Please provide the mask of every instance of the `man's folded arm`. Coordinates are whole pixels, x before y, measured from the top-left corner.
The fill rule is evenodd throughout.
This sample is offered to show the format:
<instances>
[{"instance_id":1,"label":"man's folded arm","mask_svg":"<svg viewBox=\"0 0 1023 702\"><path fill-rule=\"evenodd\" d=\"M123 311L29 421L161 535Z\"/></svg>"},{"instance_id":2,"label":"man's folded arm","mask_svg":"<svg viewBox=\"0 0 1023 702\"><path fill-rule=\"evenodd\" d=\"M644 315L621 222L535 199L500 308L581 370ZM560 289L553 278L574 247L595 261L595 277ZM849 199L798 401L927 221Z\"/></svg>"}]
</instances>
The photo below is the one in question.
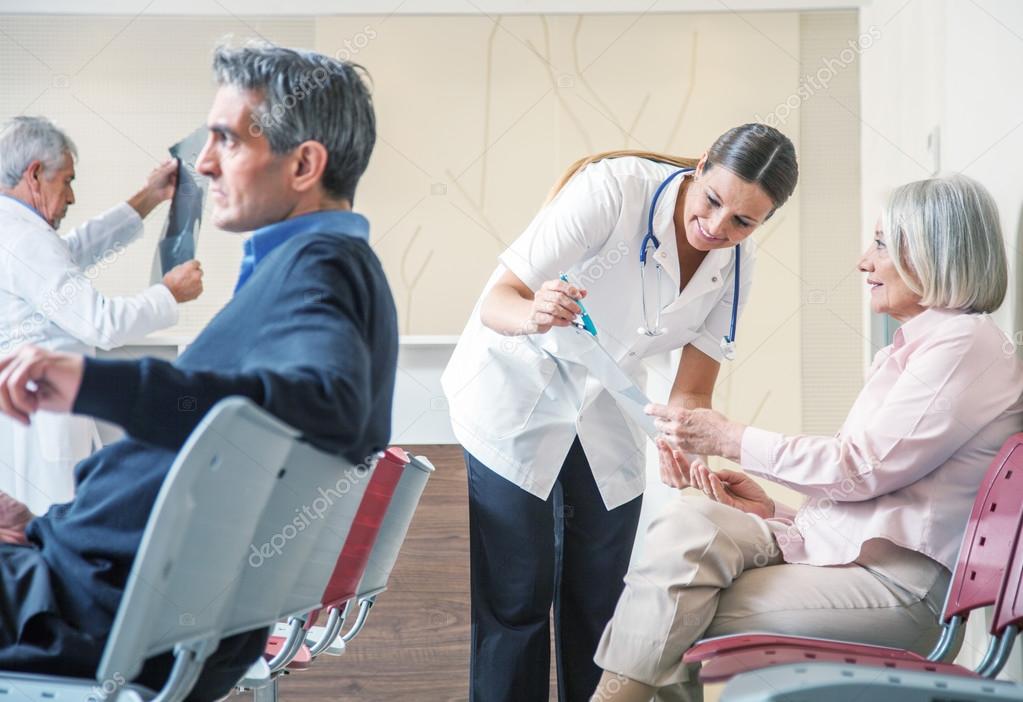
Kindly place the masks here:
<instances>
[{"instance_id":1,"label":"man's folded arm","mask_svg":"<svg viewBox=\"0 0 1023 702\"><path fill-rule=\"evenodd\" d=\"M72 412L115 422L134 438L177 450L205 415L219 401L232 395L247 397L325 449L342 449L354 444L363 433L370 413L370 354L363 330L368 293L361 276L349 264L334 257L320 257L314 249L289 272L288 279L304 282L280 293L279 305L289 313L277 315L259 341L259 352L244 370L235 372L184 369L160 359L104 360L88 358ZM227 337L218 343L228 344L233 341Z\"/></svg>"},{"instance_id":2,"label":"man's folded arm","mask_svg":"<svg viewBox=\"0 0 1023 702\"><path fill-rule=\"evenodd\" d=\"M367 414L368 372L348 377L328 369L299 366L280 370L260 369L242 373L221 373L210 371L185 371L161 359L113 360L87 358L82 383L73 408L74 413L88 415L118 424L132 437L177 451L209 410L219 401L231 396L245 396L325 447L342 447L360 434Z\"/></svg>"}]
</instances>

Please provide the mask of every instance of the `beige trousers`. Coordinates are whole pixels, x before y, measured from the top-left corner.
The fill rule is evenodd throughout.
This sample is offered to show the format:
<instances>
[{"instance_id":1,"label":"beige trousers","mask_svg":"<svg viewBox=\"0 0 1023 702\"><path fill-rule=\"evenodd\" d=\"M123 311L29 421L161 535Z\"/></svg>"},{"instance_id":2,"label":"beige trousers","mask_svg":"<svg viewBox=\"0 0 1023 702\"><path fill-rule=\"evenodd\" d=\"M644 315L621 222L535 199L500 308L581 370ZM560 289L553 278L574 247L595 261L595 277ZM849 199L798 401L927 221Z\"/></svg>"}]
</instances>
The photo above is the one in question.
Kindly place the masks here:
<instances>
[{"instance_id":1,"label":"beige trousers","mask_svg":"<svg viewBox=\"0 0 1023 702\"><path fill-rule=\"evenodd\" d=\"M696 669L681 664L682 654L698 639L745 632L768 632L803 635L901 647L926 654L938 638L937 615L942 606L950 575L947 569L930 558L880 539L867 541L855 563L835 566L815 566L784 563L767 520L715 502L702 495L686 492L674 497L648 527L640 557L626 576L625 588L594 656L599 667L661 689L657 700L703 700Z\"/></svg>"}]
</instances>

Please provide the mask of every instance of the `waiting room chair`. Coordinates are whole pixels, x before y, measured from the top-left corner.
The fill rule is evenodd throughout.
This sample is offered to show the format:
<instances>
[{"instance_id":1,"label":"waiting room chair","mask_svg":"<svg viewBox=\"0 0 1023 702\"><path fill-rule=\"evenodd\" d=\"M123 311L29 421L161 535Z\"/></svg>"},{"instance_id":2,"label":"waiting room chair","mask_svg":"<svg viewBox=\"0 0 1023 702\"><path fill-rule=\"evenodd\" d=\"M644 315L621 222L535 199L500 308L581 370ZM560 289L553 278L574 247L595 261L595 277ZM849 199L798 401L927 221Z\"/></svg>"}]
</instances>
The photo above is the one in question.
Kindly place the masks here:
<instances>
[{"instance_id":1,"label":"waiting room chair","mask_svg":"<svg viewBox=\"0 0 1023 702\"><path fill-rule=\"evenodd\" d=\"M989 649L982 662L973 670L955 664L906 659L860 656L844 660L834 650L815 657L792 655L776 657L780 662L766 668L752 667L737 673L729 682L722 695L723 702L802 702L810 700L892 702L999 702L1005 700L1023 700L1023 684L994 680L1008 659L1023 624L1023 539L1017 523L1015 546L1007 564L994 609ZM998 482L1007 483L1013 479L1004 471Z\"/></svg>"},{"instance_id":2,"label":"waiting room chair","mask_svg":"<svg viewBox=\"0 0 1023 702\"><path fill-rule=\"evenodd\" d=\"M991 464L980 487L969 519L941 618L942 633L932 651L926 656L896 648L795 636L757 633L720 637L699 642L683 656L686 663L701 663L700 680L704 682L721 682L748 670L811 661L828 661L846 664L881 665L902 670L938 670L942 659L954 654L961 628L971 612L995 604L1002 588L1007 566L1016 550L1023 518L1023 436L1023 432L1009 438ZM999 638L994 636L978 671L985 671L999 663Z\"/></svg>"},{"instance_id":3,"label":"waiting room chair","mask_svg":"<svg viewBox=\"0 0 1023 702\"><path fill-rule=\"evenodd\" d=\"M240 686L254 689L255 699L261 702L274 702L278 697L278 682L281 674L307 669L315 658L323 652L341 656L346 645L364 626L369 610L384 590L428 480L435 469L426 458L410 456L403 449L392 447L380 456L373 479L359 508L355 523L364 527L363 531L353 530L348 539L359 538L358 558L344 558L352 549L350 544L345 544L335 570L336 575L325 592L322 605L300 616L292 617L286 624L278 623L268 645L270 679L265 681L247 676ZM354 602L358 603L359 611L354 625L344 634L340 633ZM312 626L323 609L329 617L324 626Z\"/></svg>"},{"instance_id":4,"label":"waiting room chair","mask_svg":"<svg viewBox=\"0 0 1023 702\"><path fill-rule=\"evenodd\" d=\"M306 530L289 529L296 511L315 497L320 486L334 485L340 476L355 469L343 458L313 449L292 429L244 398L227 398L212 408L183 446L161 486L145 531L94 680L47 675L0 673L0 692L11 702L49 700L62 702L131 701L182 702L191 691L206 661L222 639L238 633L267 628L283 616L315 607L322 600L323 586L316 590L316 579L325 584L338 555L321 548L321 532L346 535L368 480L354 483L348 495L327 505ZM174 662L170 676L159 692L131 684L148 658L173 650Z\"/></svg>"}]
</instances>

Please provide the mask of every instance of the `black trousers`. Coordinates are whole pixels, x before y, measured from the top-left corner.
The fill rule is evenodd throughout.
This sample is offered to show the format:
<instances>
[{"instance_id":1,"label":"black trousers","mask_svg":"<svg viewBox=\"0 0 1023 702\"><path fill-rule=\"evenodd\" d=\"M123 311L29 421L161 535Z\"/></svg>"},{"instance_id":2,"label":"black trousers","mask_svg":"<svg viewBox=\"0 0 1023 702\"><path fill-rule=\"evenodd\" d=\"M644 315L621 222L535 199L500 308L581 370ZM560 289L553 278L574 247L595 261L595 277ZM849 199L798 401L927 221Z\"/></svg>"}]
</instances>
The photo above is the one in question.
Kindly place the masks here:
<instances>
[{"instance_id":1,"label":"black trousers","mask_svg":"<svg viewBox=\"0 0 1023 702\"><path fill-rule=\"evenodd\" d=\"M84 632L61 617L48 565L38 550L31 546L0 544L0 671L59 674L64 676L94 678L106 641L106 635L94 636ZM269 634L269 628L236 635L223 640L207 662L186 702L210 702L226 695L263 651ZM133 682L157 690L165 683L173 664L173 656L168 653L148 659L141 673Z\"/></svg>"},{"instance_id":2,"label":"black trousers","mask_svg":"<svg viewBox=\"0 0 1023 702\"><path fill-rule=\"evenodd\" d=\"M642 502L641 496L609 512L605 507L580 443L576 439L561 469L554 491L545 502L498 475L467 453L470 516L471 623L470 702L539 702L548 700L550 668L550 613L553 605L559 702L586 702L597 685L601 671L592 661L596 647L621 593L632 550Z\"/></svg>"}]
</instances>

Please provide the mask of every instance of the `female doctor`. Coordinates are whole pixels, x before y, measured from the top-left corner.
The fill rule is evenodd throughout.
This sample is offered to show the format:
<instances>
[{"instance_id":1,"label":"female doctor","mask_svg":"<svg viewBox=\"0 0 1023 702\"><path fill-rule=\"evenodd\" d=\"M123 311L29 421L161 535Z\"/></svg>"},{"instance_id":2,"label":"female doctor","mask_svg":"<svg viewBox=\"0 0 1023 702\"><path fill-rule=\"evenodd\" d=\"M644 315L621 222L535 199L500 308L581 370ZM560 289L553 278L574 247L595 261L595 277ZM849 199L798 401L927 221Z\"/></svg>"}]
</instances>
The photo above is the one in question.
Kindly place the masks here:
<instances>
[{"instance_id":1,"label":"female doctor","mask_svg":"<svg viewBox=\"0 0 1023 702\"><path fill-rule=\"evenodd\" d=\"M632 151L603 154L576 163L555 188L555 195L501 258L471 317L442 379L455 434L464 448L469 479L472 641L470 667L470 701L547 700L549 687L550 610L554 610L560 700L588 700L601 674L592 660L603 628L613 612L631 556L644 488L644 439L584 364L570 362L571 334L592 333L628 376L643 386L643 357L683 348L668 404L709 408L721 359L732 355L737 317L749 295L754 255L750 235L790 197L798 177L795 150L787 137L763 124L748 124L726 131L697 162ZM662 480L679 488L685 483L662 464Z\"/></svg>"}]
</instances>

